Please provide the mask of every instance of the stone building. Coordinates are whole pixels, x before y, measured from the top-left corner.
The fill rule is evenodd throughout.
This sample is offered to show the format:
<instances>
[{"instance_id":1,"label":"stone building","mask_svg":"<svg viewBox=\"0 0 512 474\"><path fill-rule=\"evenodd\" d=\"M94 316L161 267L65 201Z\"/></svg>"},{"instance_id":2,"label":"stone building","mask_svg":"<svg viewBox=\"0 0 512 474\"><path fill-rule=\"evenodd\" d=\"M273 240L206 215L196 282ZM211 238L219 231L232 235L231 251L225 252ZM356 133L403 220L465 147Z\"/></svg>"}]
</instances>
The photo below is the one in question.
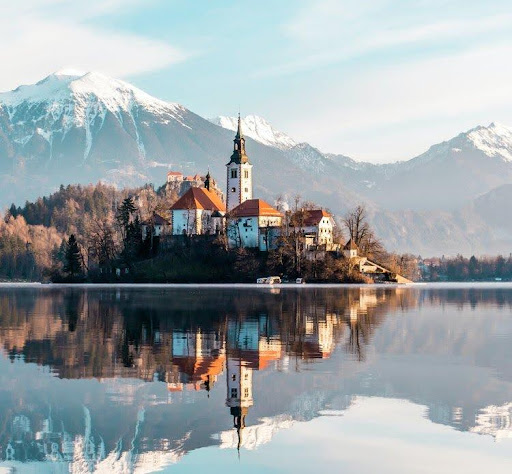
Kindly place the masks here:
<instances>
[{"instance_id":1,"label":"stone building","mask_svg":"<svg viewBox=\"0 0 512 474\"><path fill-rule=\"evenodd\" d=\"M206 182L208 179L208 189L218 195L218 197L224 202L224 195L216 180L208 172L206 176L202 176L198 174L187 176L178 171L171 171L167 172L166 193L174 193L179 196L184 195L189 189L194 187L199 188L206 187Z\"/></svg>"}]
</instances>

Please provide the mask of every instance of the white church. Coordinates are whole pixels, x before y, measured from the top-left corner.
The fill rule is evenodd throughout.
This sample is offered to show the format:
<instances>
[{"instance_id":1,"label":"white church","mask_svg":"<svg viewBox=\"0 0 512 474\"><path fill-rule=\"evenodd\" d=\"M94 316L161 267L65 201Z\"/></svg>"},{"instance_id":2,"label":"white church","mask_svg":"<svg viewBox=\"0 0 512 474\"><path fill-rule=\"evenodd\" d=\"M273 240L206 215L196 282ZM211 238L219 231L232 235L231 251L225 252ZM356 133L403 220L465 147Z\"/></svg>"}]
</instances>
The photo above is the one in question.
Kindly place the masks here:
<instances>
[{"instance_id":1,"label":"white church","mask_svg":"<svg viewBox=\"0 0 512 474\"><path fill-rule=\"evenodd\" d=\"M209 172L202 188L190 188L171 208L171 223L173 235L217 234L225 230L230 248L258 248L263 252L275 247L285 215L263 200L253 198L253 167L246 153L245 138L242 131L241 119L239 114L237 131L234 140L234 148L230 160L226 165L227 178L226 199L225 205L210 188L210 177ZM322 210L314 210L315 216L319 215L320 219L311 219L303 231L310 236L310 241L319 244L332 241L334 222L331 215Z\"/></svg>"}]
</instances>

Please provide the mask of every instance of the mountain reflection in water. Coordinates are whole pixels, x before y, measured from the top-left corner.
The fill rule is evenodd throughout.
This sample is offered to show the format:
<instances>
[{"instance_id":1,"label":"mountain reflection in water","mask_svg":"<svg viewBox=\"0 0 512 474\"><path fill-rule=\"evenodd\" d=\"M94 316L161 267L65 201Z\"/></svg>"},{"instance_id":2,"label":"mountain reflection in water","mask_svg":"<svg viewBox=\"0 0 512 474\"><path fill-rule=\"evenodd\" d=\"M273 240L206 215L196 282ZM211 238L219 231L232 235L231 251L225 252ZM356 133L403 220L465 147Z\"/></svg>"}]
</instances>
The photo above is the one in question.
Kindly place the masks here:
<instances>
[{"instance_id":1,"label":"mountain reflection in water","mask_svg":"<svg viewBox=\"0 0 512 474\"><path fill-rule=\"evenodd\" d=\"M356 288L246 289L190 288L4 288L0 288L0 342L4 353L0 361L0 457L6 466L48 466L58 463L75 472L124 472L156 470L178 462L187 452L209 446L252 450L269 442L274 434L295 424L324 415L345 413L359 396L406 400L427 407L426 415L432 422L500 439L512 436L512 317L512 288L484 287L450 289L375 287Z\"/></svg>"}]
</instances>

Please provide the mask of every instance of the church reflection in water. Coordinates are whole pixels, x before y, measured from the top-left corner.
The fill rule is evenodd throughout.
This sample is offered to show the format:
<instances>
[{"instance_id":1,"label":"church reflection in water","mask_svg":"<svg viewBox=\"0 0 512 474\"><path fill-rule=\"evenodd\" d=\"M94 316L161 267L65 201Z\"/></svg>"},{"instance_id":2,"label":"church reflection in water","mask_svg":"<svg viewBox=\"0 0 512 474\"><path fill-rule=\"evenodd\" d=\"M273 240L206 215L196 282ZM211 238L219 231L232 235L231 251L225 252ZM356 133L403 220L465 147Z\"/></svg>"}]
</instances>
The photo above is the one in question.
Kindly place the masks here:
<instances>
[{"instance_id":1,"label":"church reflection in water","mask_svg":"<svg viewBox=\"0 0 512 474\"><path fill-rule=\"evenodd\" d=\"M422 393L414 377L427 377L431 367L407 366L410 380L406 380L389 365L388 357L401 357L402 364L418 354L441 357L449 344L466 342L464 351L496 350L486 345L483 318L458 321L443 334L442 324L421 315L443 307L458 315L466 309L491 308L506 317L512 304L512 291L455 293L398 288L369 287L350 289L335 288L270 291L263 289L226 290L222 289L27 289L0 291L0 342L5 354L1 368L0 457L5 460L81 463L92 471L101 465L153 463L164 465L178 461L185 452L212 444L235 448L256 446L269 433L296 420L309 420L325 409L346 410L354 396L373 395L407 398L428 405L430 419L464 430L499 432L510 420L511 409L475 424L475 417L483 416L489 406L505 407L512 398L509 387L483 393L455 403L448 392ZM505 361L503 367L490 364L488 377L498 368L506 380L512 371ZM458 380L461 391L473 389L470 373L467 380ZM370 367L380 375L369 381L365 371ZM424 344L434 336L438 339L430 348ZM249 442L243 433L252 425ZM454 351L445 361L459 356ZM472 340L475 330L481 341Z\"/></svg>"}]
</instances>

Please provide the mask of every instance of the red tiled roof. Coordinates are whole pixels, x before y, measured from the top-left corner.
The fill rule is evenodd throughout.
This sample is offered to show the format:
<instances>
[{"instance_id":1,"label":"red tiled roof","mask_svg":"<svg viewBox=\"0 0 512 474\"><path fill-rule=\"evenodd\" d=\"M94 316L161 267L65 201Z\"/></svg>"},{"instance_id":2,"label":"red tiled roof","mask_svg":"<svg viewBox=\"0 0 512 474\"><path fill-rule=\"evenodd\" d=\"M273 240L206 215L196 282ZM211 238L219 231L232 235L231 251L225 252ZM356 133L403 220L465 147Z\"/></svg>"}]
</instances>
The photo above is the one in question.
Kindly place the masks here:
<instances>
[{"instance_id":1,"label":"red tiled roof","mask_svg":"<svg viewBox=\"0 0 512 474\"><path fill-rule=\"evenodd\" d=\"M216 193L210 191L204 188L191 187L169 210L186 210L197 209L226 212L225 204L224 204Z\"/></svg>"},{"instance_id":2,"label":"red tiled roof","mask_svg":"<svg viewBox=\"0 0 512 474\"><path fill-rule=\"evenodd\" d=\"M253 199L245 201L231 211L230 214L233 217L253 217L257 216L276 217L283 217L283 214L271 206L266 202L260 199Z\"/></svg>"},{"instance_id":3,"label":"red tiled roof","mask_svg":"<svg viewBox=\"0 0 512 474\"><path fill-rule=\"evenodd\" d=\"M322 209L315 209L313 210L305 210L304 226L309 227L318 225L322 218L327 217L329 218L332 217L330 213Z\"/></svg>"},{"instance_id":4,"label":"red tiled roof","mask_svg":"<svg viewBox=\"0 0 512 474\"><path fill-rule=\"evenodd\" d=\"M167 176L182 176L184 175L180 172L170 171L167 174Z\"/></svg>"}]
</instances>

